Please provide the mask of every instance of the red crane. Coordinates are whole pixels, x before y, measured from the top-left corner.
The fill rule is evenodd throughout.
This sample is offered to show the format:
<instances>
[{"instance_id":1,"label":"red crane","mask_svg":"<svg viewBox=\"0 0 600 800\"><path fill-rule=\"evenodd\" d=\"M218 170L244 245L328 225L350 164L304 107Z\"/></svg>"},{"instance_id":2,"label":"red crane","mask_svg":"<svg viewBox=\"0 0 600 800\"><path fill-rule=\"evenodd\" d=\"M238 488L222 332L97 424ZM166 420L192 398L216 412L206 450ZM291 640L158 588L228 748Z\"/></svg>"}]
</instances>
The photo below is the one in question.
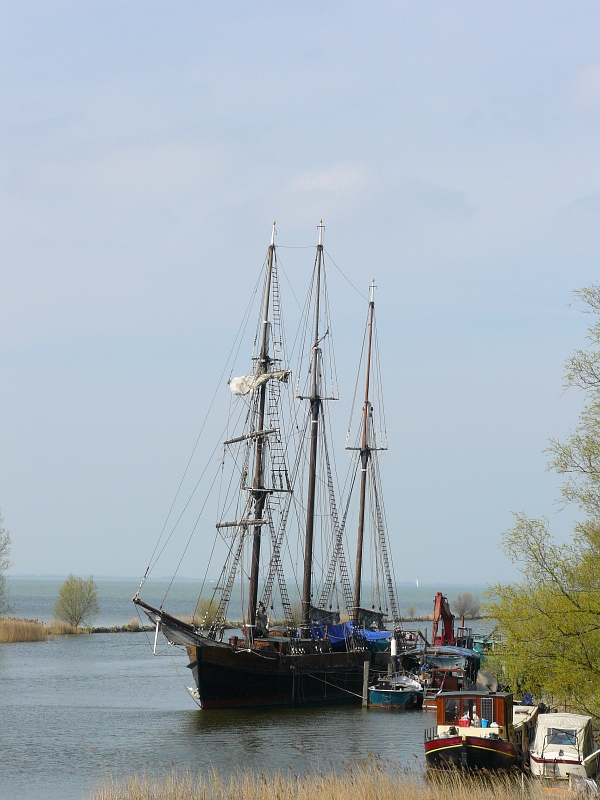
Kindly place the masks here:
<instances>
[{"instance_id":1,"label":"red crane","mask_svg":"<svg viewBox=\"0 0 600 800\"><path fill-rule=\"evenodd\" d=\"M454 632L454 616L451 612L448 600L441 592L437 592L435 597L432 630L432 645L437 646L454 646L456 643ZM442 630L441 635L438 635L438 626L441 619L442 623Z\"/></svg>"}]
</instances>

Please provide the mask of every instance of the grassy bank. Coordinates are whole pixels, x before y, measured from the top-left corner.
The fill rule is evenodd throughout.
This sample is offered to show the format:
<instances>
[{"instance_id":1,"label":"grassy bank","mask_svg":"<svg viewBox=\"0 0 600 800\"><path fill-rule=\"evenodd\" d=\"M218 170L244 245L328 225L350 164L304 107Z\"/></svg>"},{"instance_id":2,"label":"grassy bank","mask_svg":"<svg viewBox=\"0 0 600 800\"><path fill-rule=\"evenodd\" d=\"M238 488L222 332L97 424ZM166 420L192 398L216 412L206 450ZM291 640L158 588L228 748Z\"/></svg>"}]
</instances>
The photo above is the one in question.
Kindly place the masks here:
<instances>
[{"instance_id":1,"label":"grassy bank","mask_svg":"<svg viewBox=\"0 0 600 800\"><path fill-rule=\"evenodd\" d=\"M10 617L0 618L0 643L10 643L34 641L43 641L50 637L58 635L76 635L94 633L115 632L134 632L151 630L151 628L140 626L138 619L134 618L124 626L117 626L109 628L82 628L60 621L52 620L47 624L40 621Z\"/></svg>"},{"instance_id":2,"label":"grassy bank","mask_svg":"<svg viewBox=\"0 0 600 800\"><path fill-rule=\"evenodd\" d=\"M161 779L135 775L122 782L108 782L97 788L91 795L92 800L474 800L522 800L525 796L531 800L541 800L549 797L540 783L522 782L520 778L468 779L455 774L425 781L404 771L391 772L378 767L368 766L351 768L341 776L319 773L302 776L239 774L226 779L214 773L207 778L194 776L189 771L183 774L174 772ZM552 793L554 798L573 798L566 785Z\"/></svg>"}]
</instances>

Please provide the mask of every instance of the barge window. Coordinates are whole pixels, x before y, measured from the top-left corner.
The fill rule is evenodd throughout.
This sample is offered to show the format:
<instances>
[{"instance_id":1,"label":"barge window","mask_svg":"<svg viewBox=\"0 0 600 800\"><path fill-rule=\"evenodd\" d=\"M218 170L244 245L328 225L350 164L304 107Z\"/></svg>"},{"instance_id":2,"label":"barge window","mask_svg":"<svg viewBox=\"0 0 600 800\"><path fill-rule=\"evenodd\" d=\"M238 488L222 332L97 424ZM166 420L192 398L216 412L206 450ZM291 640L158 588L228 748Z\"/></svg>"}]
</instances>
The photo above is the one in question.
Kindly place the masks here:
<instances>
[{"instance_id":1,"label":"barge window","mask_svg":"<svg viewBox=\"0 0 600 800\"><path fill-rule=\"evenodd\" d=\"M493 698L489 697L482 697L480 703L481 701L481 719L487 719L490 723L494 721L494 702Z\"/></svg>"},{"instance_id":2,"label":"barge window","mask_svg":"<svg viewBox=\"0 0 600 800\"><path fill-rule=\"evenodd\" d=\"M459 703L458 699L448 699L445 703L445 718L446 722L453 722L459 720Z\"/></svg>"},{"instance_id":3,"label":"barge window","mask_svg":"<svg viewBox=\"0 0 600 800\"><path fill-rule=\"evenodd\" d=\"M576 745L576 730L553 728L548 728L548 744L565 745Z\"/></svg>"},{"instance_id":4,"label":"barge window","mask_svg":"<svg viewBox=\"0 0 600 800\"><path fill-rule=\"evenodd\" d=\"M468 716L472 721L473 716L476 711L476 700L472 699L462 699L462 709L463 715Z\"/></svg>"}]
</instances>

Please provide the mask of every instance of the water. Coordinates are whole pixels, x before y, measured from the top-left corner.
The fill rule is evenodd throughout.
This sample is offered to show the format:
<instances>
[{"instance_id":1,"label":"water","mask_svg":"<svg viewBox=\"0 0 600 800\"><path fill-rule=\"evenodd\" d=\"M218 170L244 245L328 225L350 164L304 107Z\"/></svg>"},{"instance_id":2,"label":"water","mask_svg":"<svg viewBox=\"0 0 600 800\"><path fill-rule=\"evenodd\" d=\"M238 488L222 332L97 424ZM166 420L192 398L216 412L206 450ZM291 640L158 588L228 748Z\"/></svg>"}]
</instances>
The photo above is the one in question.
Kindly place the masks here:
<instances>
[{"instance_id":1,"label":"water","mask_svg":"<svg viewBox=\"0 0 600 800\"><path fill-rule=\"evenodd\" d=\"M53 641L0 645L0 800L77 800L88 797L92 787L108 774L121 777L134 770L161 774L173 767L207 771L212 767L226 773L245 768L259 772L279 770L298 773L316 769L331 770L331 763L374 754L420 770L423 765L423 728L436 723L432 712L391 712L357 707L277 710L199 711L183 686L191 683L184 653L152 657L150 641L144 632L57 637Z\"/></svg>"},{"instance_id":2,"label":"water","mask_svg":"<svg viewBox=\"0 0 600 800\"><path fill-rule=\"evenodd\" d=\"M64 583L64 578L19 578L9 577L7 582L11 607L13 616L29 619L36 618L48 623L52 617L60 586ZM137 615L131 599L139 587L139 579L112 579L100 578L96 580L100 610L98 617L94 620L94 624L107 627L122 625ZM152 605L161 605L168 591L167 609L173 614L189 614L193 612L199 596L199 583L192 581L176 581L170 588L170 582L165 580L147 581L144 587L143 598Z\"/></svg>"},{"instance_id":3,"label":"water","mask_svg":"<svg viewBox=\"0 0 600 800\"><path fill-rule=\"evenodd\" d=\"M134 770L162 774L173 767L207 772L212 766L225 773L244 768L259 772L280 770L298 773L316 769L330 770L334 764L373 754L421 771L423 764L423 730L436 722L432 712L391 712L357 707L277 710L200 711L184 687L192 684L185 653L165 648L157 657L152 657L152 636L143 632L60 637L44 642L0 644L0 800L78 800L88 797L93 786L110 774L121 777ZM15 616L49 620L62 579L9 579L10 596ZM98 580L100 606L99 625L121 625L134 615L131 599L138 581ZM399 599L401 610L413 605L418 613L431 613L435 591L443 590L451 599L464 590L479 596L483 587L426 587L400 586ZM198 599L198 584L181 580L173 585L166 608L175 613L189 613ZM169 582L148 582L144 597L151 603L161 603Z\"/></svg>"},{"instance_id":4,"label":"water","mask_svg":"<svg viewBox=\"0 0 600 800\"><path fill-rule=\"evenodd\" d=\"M59 590L64 578L22 578L8 577L9 596L14 616L31 619L37 618L47 623L52 617ZM107 627L124 624L136 614L131 599L139 587L139 579L117 579L97 578L100 613L94 624ZM165 600L165 609L173 614L191 614L199 598L200 582L189 580L177 580L172 585L166 580L147 580L140 595L150 605L159 605ZM468 592L481 601L485 587L469 585L429 585L401 584L397 589L398 603L401 613L405 613L412 605L417 615L428 615L432 614L435 592L442 591L451 601L460 593ZM236 585L230 604L228 618L238 620L242 619L242 600ZM370 591L368 583L364 589L365 596L369 596ZM210 597L211 590L207 589L203 596ZM410 623L408 627L419 627L419 623ZM420 628L424 627L426 623L420 622ZM292 595L292 603L296 600Z\"/></svg>"}]
</instances>

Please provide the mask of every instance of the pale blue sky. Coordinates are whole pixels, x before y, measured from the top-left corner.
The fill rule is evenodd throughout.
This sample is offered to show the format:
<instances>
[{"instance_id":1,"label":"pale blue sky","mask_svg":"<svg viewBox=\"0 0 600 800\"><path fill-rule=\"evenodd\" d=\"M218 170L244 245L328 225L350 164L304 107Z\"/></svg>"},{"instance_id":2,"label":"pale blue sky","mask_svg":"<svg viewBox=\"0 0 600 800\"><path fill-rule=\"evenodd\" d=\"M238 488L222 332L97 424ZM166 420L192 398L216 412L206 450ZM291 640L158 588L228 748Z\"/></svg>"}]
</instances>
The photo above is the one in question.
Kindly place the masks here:
<instances>
[{"instance_id":1,"label":"pale blue sky","mask_svg":"<svg viewBox=\"0 0 600 800\"><path fill-rule=\"evenodd\" d=\"M144 570L268 246L272 218L278 221L278 244L313 245L320 217L326 223L325 247L352 281L363 289L375 276L391 448L382 464L397 575L402 580L482 583L516 576L496 546L514 511L549 516L557 535L566 536L572 514L555 514L558 479L544 471L546 440L573 427L582 397L562 391L562 362L584 339L586 320L570 303L572 290L597 280L599 215L600 7L597 2L122 2L19 2L1 3L3 166L1 325L2 403L0 502L13 537L14 573L136 575ZM342 435L365 307L357 295L332 268L330 278L342 395L338 410ZM280 251L297 293L303 292L313 257L308 251ZM202 572L203 542L198 544L187 576ZM289 293L284 300L292 318L295 304Z\"/></svg>"}]
</instances>

